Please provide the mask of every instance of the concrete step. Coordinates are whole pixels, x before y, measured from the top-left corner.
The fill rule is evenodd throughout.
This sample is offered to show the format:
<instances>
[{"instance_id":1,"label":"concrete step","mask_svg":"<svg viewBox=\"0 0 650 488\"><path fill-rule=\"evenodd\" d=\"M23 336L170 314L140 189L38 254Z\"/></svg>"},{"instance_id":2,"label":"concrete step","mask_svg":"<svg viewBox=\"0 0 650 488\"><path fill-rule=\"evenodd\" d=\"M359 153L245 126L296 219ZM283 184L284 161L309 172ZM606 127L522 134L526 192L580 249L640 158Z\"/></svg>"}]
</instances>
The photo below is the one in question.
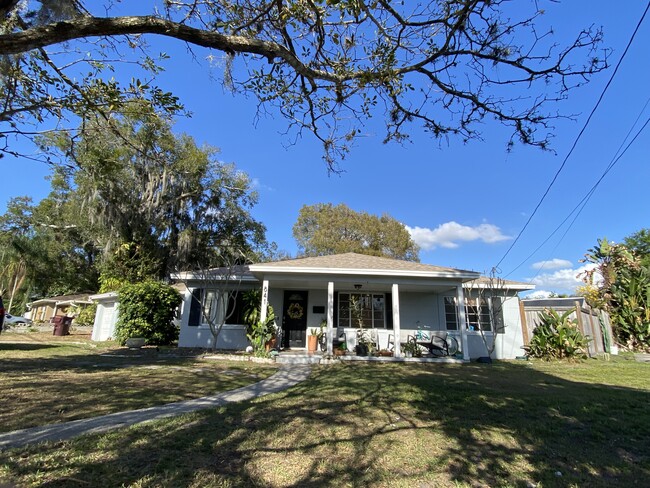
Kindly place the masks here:
<instances>
[{"instance_id":1,"label":"concrete step","mask_svg":"<svg viewBox=\"0 0 650 488\"><path fill-rule=\"evenodd\" d=\"M276 363L281 364L318 364L321 362L322 356L318 355L296 354L289 355L281 354L275 358Z\"/></svg>"}]
</instances>

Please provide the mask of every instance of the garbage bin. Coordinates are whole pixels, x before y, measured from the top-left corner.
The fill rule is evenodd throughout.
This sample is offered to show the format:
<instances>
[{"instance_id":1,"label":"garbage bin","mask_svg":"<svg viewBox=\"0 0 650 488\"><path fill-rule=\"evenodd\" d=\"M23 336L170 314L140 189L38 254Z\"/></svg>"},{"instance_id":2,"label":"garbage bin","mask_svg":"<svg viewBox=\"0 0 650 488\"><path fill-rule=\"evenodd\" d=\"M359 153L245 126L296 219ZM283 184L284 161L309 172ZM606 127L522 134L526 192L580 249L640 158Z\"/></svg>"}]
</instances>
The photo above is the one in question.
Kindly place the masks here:
<instances>
[{"instance_id":1,"label":"garbage bin","mask_svg":"<svg viewBox=\"0 0 650 488\"><path fill-rule=\"evenodd\" d=\"M69 335L69 329L72 321L72 317L58 316L54 316L52 320L54 327L53 335L58 336L62 336Z\"/></svg>"}]
</instances>

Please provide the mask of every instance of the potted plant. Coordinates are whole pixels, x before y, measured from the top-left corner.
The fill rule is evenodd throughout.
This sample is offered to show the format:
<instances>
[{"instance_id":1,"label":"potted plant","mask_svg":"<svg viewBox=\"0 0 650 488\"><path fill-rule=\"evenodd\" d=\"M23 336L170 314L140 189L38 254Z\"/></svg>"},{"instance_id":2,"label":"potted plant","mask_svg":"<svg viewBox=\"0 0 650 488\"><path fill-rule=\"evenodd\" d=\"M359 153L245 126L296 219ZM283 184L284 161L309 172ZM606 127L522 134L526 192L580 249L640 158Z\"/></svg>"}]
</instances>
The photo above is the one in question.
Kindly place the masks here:
<instances>
[{"instance_id":1,"label":"potted plant","mask_svg":"<svg viewBox=\"0 0 650 488\"><path fill-rule=\"evenodd\" d=\"M319 340L319 330L316 328L311 328L310 333L308 337L308 353L311 354L315 353L317 349Z\"/></svg>"},{"instance_id":2,"label":"potted plant","mask_svg":"<svg viewBox=\"0 0 650 488\"><path fill-rule=\"evenodd\" d=\"M416 342L412 341L408 341L402 345L402 350L406 358L417 357L421 356L421 352L419 347Z\"/></svg>"}]
</instances>

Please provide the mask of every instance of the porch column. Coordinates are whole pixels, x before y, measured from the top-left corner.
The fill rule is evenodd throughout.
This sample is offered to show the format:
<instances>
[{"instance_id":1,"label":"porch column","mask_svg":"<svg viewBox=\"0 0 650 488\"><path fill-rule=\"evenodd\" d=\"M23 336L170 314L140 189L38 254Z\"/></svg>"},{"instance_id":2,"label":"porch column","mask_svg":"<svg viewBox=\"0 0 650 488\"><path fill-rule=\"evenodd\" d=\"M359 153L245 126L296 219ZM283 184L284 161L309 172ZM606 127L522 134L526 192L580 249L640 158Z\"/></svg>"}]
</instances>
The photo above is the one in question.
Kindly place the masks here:
<instances>
[{"instance_id":1,"label":"porch column","mask_svg":"<svg viewBox=\"0 0 650 488\"><path fill-rule=\"evenodd\" d=\"M333 355L333 338L334 322L333 324L334 316L333 310L334 308L334 282L328 282L327 317L327 332L326 336L327 340L327 352L328 356Z\"/></svg>"},{"instance_id":2,"label":"porch column","mask_svg":"<svg viewBox=\"0 0 650 488\"><path fill-rule=\"evenodd\" d=\"M399 288L398 284L392 284L392 304L393 322L394 344L394 357L401 357L401 349L400 338L401 332L400 321L399 298Z\"/></svg>"},{"instance_id":3,"label":"porch column","mask_svg":"<svg viewBox=\"0 0 650 488\"><path fill-rule=\"evenodd\" d=\"M464 293L462 285L458 285L457 288L457 299L458 315L461 338L461 346L464 360L470 360L469 354L467 335L467 323L465 309L465 302Z\"/></svg>"},{"instance_id":4,"label":"porch column","mask_svg":"<svg viewBox=\"0 0 650 488\"><path fill-rule=\"evenodd\" d=\"M268 295L269 281L265 279L262 284L261 310L260 311L260 319L263 323L267 317L268 299Z\"/></svg>"}]
</instances>

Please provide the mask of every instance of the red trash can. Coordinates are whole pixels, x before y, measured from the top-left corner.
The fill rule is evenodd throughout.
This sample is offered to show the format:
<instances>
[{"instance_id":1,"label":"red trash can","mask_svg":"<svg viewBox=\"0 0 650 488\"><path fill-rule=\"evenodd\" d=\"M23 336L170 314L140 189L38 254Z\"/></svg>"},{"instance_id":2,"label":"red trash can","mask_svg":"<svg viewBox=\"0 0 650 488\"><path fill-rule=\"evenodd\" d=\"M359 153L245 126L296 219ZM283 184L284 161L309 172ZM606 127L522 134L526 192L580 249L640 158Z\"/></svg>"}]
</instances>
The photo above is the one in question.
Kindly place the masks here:
<instances>
[{"instance_id":1,"label":"red trash can","mask_svg":"<svg viewBox=\"0 0 650 488\"><path fill-rule=\"evenodd\" d=\"M58 316L52 317L52 323L54 324L54 328L53 335L58 336L64 336L69 335L69 329L72 321L72 317Z\"/></svg>"}]
</instances>

